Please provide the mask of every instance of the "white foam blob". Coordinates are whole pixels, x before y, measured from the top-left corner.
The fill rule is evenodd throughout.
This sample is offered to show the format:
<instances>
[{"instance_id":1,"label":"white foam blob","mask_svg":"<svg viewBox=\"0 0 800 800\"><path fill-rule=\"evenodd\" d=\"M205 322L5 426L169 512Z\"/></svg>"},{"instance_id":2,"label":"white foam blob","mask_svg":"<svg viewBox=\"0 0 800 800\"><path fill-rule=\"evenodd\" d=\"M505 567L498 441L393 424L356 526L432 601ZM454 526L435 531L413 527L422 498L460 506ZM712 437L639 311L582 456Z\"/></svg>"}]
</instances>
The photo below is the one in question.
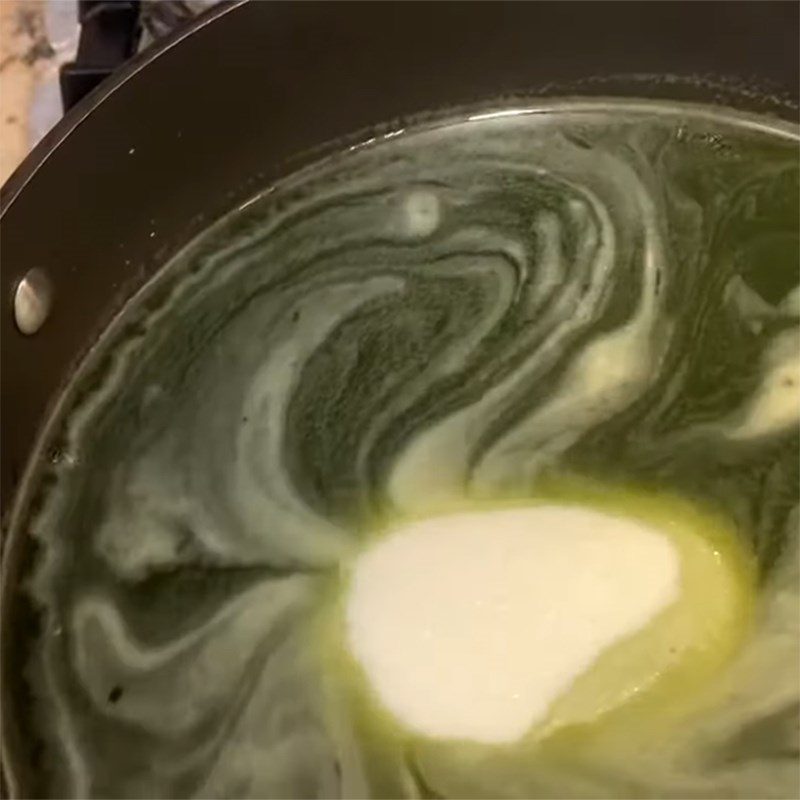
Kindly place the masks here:
<instances>
[{"instance_id":1,"label":"white foam blob","mask_svg":"<svg viewBox=\"0 0 800 800\"><path fill-rule=\"evenodd\" d=\"M441 205L438 197L433 191L419 189L406 194L402 204L402 231L409 238L423 238L432 234L439 227L441 216Z\"/></svg>"},{"instance_id":2,"label":"white foam blob","mask_svg":"<svg viewBox=\"0 0 800 800\"><path fill-rule=\"evenodd\" d=\"M413 522L391 532L361 554L354 566L346 607L348 644L383 705L405 726L428 737L468 739L486 743L512 742L546 717L549 707L608 646L637 630L677 598L680 587L680 557L665 535L638 522L579 507L538 506L453 514Z\"/></svg>"}]
</instances>

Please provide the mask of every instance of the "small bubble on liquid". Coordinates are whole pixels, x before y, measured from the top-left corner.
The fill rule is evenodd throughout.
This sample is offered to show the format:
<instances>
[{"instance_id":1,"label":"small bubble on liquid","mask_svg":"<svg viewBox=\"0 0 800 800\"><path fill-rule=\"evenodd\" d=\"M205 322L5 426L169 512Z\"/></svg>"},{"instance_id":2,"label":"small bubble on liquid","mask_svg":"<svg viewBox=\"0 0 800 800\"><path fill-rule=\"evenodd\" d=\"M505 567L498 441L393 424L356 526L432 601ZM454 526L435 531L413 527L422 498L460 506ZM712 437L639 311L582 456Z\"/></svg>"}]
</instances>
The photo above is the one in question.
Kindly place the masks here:
<instances>
[{"instance_id":1,"label":"small bubble on liquid","mask_svg":"<svg viewBox=\"0 0 800 800\"><path fill-rule=\"evenodd\" d=\"M434 192L427 190L414 190L404 198L402 209L403 219L403 227L405 235L414 238L424 238L431 235L439 226L441 217L441 210L439 198Z\"/></svg>"}]
</instances>

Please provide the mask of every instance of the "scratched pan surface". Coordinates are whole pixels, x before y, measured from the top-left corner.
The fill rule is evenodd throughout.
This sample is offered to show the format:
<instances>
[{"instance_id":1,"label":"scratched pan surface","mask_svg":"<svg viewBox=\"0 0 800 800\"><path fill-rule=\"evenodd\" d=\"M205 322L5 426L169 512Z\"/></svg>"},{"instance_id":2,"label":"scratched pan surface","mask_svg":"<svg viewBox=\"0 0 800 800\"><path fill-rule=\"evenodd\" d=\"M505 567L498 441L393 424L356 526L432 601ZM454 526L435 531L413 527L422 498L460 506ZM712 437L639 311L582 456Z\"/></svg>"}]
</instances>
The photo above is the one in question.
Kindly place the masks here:
<instances>
[{"instance_id":1,"label":"scratched pan surface","mask_svg":"<svg viewBox=\"0 0 800 800\"><path fill-rule=\"evenodd\" d=\"M679 739L659 763L615 763L601 774L524 773L509 788L490 764L466 781L476 794L726 796L785 792L796 781L792 641L783 636L796 595L792 531L796 532L797 436L787 379L796 347L797 145L791 102L792 81L773 63L773 95L701 81L600 81L600 92L734 104L770 118L655 102L545 101L524 91L543 73L558 82L615 71L668 73L666 31L683 29L676 12L659 11L665 52L638 50L629 65L614 63L611 44L592 51L582 73L558 74L555 54L537 64L514 31L549 24L567 36L562 11L504 10L506 38L478 36L493 12L479 5L459 22L438 5L427 24L463 32L457 70L436 79L433 31L413 55L400 46L419 23L413 11L359 11L360 25L385 37L368 55L390 71L381 81L346 63L336 97L317 95L300 124L298 96L286 86L308 74L308 55L354 36L334 10L291 11L256 4L219 15L119 85L38 166L18 175L4 194L4 283L36 265L53 276L55 305L40 337L3 336L3 472L12 487L52 393L119 305L165 262L170 264L112 325L67 389L19 494L6 545L3 644L5 766L17 794L329 796L361 794L464 795L466 779L420 748L364 761L357 738L333 724L320 688L326 677L300 655L333 565L386 506L412 511L421 494L521 492L544 471L558 469L654 482L722 503L748 533L763 576L766 623L738 672L737 701ZM160 59L201 63L234 32L243 36L229 79L260 69L270 103L250 120L253 91L205 96L184 71L172 80L195 87L194 117L159 106L158 122L121 124L106 108L152 91ZM35 208L59 223L50 237L22 236ZM467 43L495 68L470 74ZM277 38L268 57L247 29ZM706 71L699 41L686 73ZM227 211L225 218L173 259L177 250ZM344 91L361 80L362 95Z\"/></svg>"}]
</instances>

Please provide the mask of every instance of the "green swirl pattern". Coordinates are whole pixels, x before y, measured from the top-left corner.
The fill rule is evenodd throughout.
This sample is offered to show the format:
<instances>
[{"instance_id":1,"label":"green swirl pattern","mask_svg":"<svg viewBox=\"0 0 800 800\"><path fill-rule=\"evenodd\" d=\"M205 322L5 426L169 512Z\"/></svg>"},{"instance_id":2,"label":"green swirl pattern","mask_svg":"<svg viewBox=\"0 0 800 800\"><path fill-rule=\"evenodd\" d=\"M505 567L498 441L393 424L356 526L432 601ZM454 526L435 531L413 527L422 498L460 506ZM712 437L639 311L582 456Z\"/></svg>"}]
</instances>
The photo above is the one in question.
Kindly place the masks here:
<instances>
[{"instance_id":1,"label":"green swirl pattern","mask_svg":"<svg viewBox=\"0 0 800 800\"><path fill-rule=\"evenodd\" d=\"M300 172L217 224L184 251L114 331L77 386L60 457L33 529L42 545L31 584L45 622L30 655L29 675L48 791L54 796L409 797L791 797L798 784L798 311L798 145L792 131L695 107L575 104L547 109L473 113L379 136ZM724 511L759 566L758 606L752 634L698 713L655 749L642 742L628 756L598 764L588 759L544 760L495 749L370 735L338 688L336 670L313 643L320 618L335 592L338 570L381 520L453 503L535 495L540 482L563 476L662 489Z\"/></svg>"}]
</instances>

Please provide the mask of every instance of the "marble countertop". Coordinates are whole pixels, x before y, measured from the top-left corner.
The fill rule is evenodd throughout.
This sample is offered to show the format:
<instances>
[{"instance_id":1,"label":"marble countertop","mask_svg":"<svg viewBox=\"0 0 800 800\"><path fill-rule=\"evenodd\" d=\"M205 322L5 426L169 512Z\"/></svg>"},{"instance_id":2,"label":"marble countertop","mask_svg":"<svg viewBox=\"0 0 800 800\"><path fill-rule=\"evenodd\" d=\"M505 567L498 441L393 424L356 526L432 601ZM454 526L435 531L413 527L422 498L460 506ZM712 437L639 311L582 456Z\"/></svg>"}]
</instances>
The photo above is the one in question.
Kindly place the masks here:
<instances>
[{"instance_id":1,"label":"marble countertop","mask_svg":"<svg viewBox=\"0 0 800 800\"><path fill-rule=\"evenodd\" d=\"M59 40L54 29L51 11L67 20L67 14L75 15L75 2L68 1L50 5L44 0L1 0L0 5L0 183L4 182L22 160L39 137L59 118L60 107L53 104L45 129L41 130L33 113L35 101L47 84L52 87L44 93L58 97L57 77L59 64L71 53L77 38L77 21L74 25L74 41Z\"/></svg>"}]
</instances>

